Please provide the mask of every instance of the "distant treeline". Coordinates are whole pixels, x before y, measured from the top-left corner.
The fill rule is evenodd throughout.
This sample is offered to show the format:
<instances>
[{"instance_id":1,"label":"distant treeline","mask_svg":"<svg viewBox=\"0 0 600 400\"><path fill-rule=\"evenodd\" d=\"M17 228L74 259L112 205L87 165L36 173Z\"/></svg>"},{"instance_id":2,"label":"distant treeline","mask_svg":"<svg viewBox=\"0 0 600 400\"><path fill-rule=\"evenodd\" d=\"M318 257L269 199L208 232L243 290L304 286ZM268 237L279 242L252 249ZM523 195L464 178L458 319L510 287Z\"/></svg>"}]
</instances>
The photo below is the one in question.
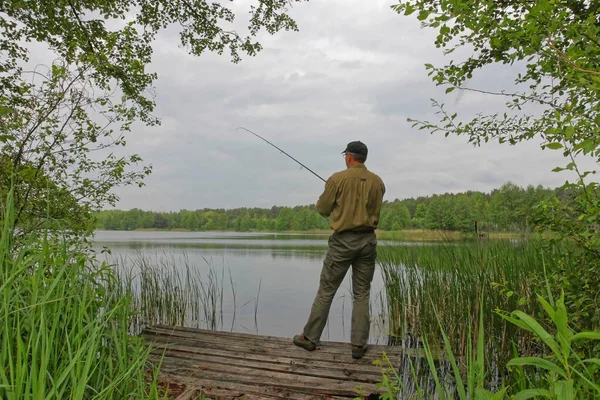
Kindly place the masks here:
<instances>
[{"instance_id":1,"label":"distant treeline","mask_svg":"<svg viewBox=\"0 0 600 400\"><path fill-rule=\"evenodd\" d=\"M477 221L480 230L489 231L520 231L528 229L534 208L542 199L562 196L558 191L540 186L529 186L524 188L509 182L488 193L473 191L455 194L450 193L384 202L379 227L383 230L424 229L438 229L467 232L474 230L474 222ZM134 209L128 211L114 210L101 211L96 214L98 228L108 230L163 229L257 231L299 231L329 229L328 220L316 213L314 204L309 206L257 208L215 209L183 210L176 212L157 212Z\"/></svg>"}]
</instances>

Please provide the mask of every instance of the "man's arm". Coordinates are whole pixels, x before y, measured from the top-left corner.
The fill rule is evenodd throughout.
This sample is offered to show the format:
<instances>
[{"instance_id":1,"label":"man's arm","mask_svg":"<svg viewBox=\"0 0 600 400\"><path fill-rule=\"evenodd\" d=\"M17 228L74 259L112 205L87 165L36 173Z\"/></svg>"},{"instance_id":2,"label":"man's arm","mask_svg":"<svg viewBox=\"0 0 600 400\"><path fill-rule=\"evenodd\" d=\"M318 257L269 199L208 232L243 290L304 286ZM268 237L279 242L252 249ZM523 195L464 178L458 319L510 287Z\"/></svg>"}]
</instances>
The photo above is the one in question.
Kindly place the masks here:
<instances>
[{"instance_id":1,"label":"man's arm","mask_svg":"<svg viewBox=\"0 0 600 400\"><path fill-rule=\"evenodd\" d=\"M316 204L316 209L318 213L324 217L329 217L333 210L335 204L336 198L337 186L335 182L330 178L326 182L324 191L319 198Z\"/></svg>"}]
</instances>

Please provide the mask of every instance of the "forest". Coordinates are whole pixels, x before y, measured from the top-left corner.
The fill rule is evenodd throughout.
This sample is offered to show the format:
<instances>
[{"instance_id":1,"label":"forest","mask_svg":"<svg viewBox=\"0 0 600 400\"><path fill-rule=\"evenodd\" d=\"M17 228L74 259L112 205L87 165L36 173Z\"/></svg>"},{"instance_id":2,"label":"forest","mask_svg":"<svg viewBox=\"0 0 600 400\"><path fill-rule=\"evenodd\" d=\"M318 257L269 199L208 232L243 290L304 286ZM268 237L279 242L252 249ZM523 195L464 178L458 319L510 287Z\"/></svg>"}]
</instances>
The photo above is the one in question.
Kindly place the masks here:
<instances>
[{"instance_id":1,"label":"forest","mask_svg":"<svg viewBox=\"0 0 600 400\"><path fill-rule=\"evenodd\" d=\"M536 206L543 200L557 199L569 201L563 189L553 189L532 185L522 187L508 181L500 187L488 193L473 191L440 194L404 199L387 200L383 203L379 228L388 231L411 229L425 229L469 232L475 230L475 220L479 231L500 232L513 232L529 230L536 212ZM165 230L179 229L197 231L223 230L240 231L304 231L328 229L328 221L317 213L313 204L293 207L250 208L181 210L177 212L163 212L147 211L137 208L129 210L104 210L95 214L98 229L110 230L160 229Z\"/></svg>"}]
</instances>

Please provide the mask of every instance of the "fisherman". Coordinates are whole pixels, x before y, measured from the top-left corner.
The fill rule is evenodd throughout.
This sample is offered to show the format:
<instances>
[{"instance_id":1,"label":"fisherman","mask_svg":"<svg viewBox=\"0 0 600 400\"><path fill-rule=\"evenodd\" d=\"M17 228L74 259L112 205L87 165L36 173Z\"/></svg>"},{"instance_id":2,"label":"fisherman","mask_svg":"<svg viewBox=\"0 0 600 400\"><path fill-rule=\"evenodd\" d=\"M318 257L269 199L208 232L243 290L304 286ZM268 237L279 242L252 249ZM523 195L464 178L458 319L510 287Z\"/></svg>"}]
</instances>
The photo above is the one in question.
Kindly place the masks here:
<instances>
[{"instance_id":1,"label":"fisherman","mask_svg":"<svg viewBox=\"0 0 600 400\"><path fill-rule=\"evenodd\" d=\"M352 266L353 307L351 325L352 358L361 359L366 354L370 328L369 302L371 281L374 277L377 241L375 231L378 225L385 187L380 177L368 170L364 164L367 158L368 147L360 141L349 142L343 153L347 169L333 174L326 182L324 191L317 201L316 208L323 217L330 217L330 225L334 232L329 238L328 251L324 259L319 288L313 303L310 315L302 333L293 337L294 344L309 351L315 350L327 321L332 301L350 266Z\"/></svg>"}]
</instances>

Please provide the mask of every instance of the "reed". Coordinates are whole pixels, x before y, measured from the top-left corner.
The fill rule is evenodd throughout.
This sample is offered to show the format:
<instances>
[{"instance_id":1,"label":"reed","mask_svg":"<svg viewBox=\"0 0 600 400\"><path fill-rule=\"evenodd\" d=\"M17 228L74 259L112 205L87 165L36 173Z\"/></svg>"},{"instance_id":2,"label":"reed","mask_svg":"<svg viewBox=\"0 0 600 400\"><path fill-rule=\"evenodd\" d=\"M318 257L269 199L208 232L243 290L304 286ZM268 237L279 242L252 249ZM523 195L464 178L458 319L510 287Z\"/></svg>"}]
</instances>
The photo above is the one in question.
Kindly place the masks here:
<instances>
[{"instance_id":1,"label":"reed","mask_svg":"<svg viewBox=\"0 0 600 400\"><path fill-rule=\"evenodd\" d=\"M491 241L458 243L444 242L435 245L381 246L378 257L385 285L391 335L401 339L409 346L420 345L426 332L435 332L440 325L449 339L453 351L459 358L467 354L469 346L478 335L477 330L480 310L483 310L483 324L486 328L486 344L487 360L492 366L510 357L512 353L512 342L516 342L520 354L528 354L540 349L536 342L530 341L527 333L508 323L493 311L521 309L532 313L535 296L531 284L532 275L543 273L544 262L548 263L556 250L534 240L495 240ZM430 341L440 341L439 337L429 337ZM482 299L484 290L487 295Z\"/></svg>"},{"instance_id":2,"label":"reed","mask_svg":"<svg viewBox=\"0 0 600 400\"><path fill-rule=\"evenodd\" d=\"M226 296L230 296L233 302L231 329L235 326L236 294L234 282L230 270L226 278L225 269L215 267L210 259L203 259L208 265L208 271L203 275L199 267L190 263L186 256L179 257L165 255L161 257L151 257L140 252L135 257L121 257L109 260L116 270L120 281L119 292L131 297L136 313L130 324L130 333L139 334L144 327L159 324L217 330L224 330L224 302ZM227 293L225 289L228 283L231 287L231 292Z\"/></svg>"},{"instance_id":3,"label":"reed","mask_svg":"<svg viewBox=\"0 0 600 400\"><path fill-rule=\"evenodd\" d=\"M545 297L537 294L536 303L537 315L552 322L547 324L520 310L496 313L509 323L527 332L546 349L547 356L541 357L520 355L514 348L514 357L501 367L512 371L508 378L503 381L486 370L487 345L486 328L484 324L485 311L483 307L485 297L482 293L477 328L477 336L472 343L469 335L466 355L460 363L453 351L447 335L438 318L438 332L443 340L442 348L424 337L423 342L426 364L426 368L421 368L422 360L408 359L410 374L400 374L385 355L374 363L382 367L382 381L377 385L385 391L382 398L389 399L405 398L418 399L471 399L492 400L541 398L566 400L577 399L600 399L600 361L596 358L584 358L580 346L591 348L600 340L600 331L577 332L570 326L568 312L564 302L564 291L556 300L548 288ZM435 351L438 355L440 350L446 355L443 359L433 356Z\"/></svg>"},{"instance_id":4,"label":"reed","mask_svg":"<svg viewBox=\"0 0 600 400\"><path fill-rule=\"evenodd\" d=\"M121 296L120 284L114 270L105 264L96 267L88 256L59 239L47 236L26 238L15 245L12 239L12 204L10 198L2 212L0 249L0 398L9 400L34 399L114 399L136 398L155 399L160 398L156 371L146 364L149 350L141 339L130 335L128 329L133 305L131 296Z\"/></svg>"}]
</instances>

